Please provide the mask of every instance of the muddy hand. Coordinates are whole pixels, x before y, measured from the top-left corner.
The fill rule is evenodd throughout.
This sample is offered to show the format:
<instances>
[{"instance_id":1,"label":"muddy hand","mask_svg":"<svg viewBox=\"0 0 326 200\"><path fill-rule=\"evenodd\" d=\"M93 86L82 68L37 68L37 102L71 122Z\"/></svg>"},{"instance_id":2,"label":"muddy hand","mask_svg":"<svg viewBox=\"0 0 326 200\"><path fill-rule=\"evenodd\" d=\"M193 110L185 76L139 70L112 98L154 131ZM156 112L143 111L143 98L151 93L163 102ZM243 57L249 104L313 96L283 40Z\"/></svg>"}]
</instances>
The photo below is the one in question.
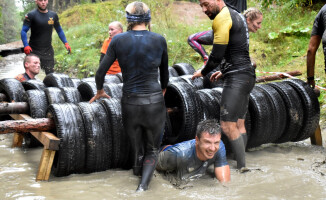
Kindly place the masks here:
<instances>
[{"instance_id":1,"label":"muddy hand","mask_svg":"<svg viewBox=\"0 0 326 200\"><path fill-rule=\"evenodd\" d=\"M210 78L210 80L211 82L218 81L219 78L221 78L222 74L220 71L216 71L218 72L213 73Z\"/></svg>"},{"instance_id":2,"label":"muddy hand","mask_svg":"<svg viewBox=\"0 0 326 200\"><path fill-rule=\"evenodd\" d=\"M88 102L91 103L96 100L102 98L112 98L104 92L104 89L100 89L102 90L98 90L96 95Z\"/></svg>"},{"instance_id":3,"label":"muddy hand","mask_svg":"<svg viewBox=\"0 0 326 200\"><path fill-rule=\"evenodd\" d=\"M193 80L198 77L202 77L203 76L201 72L201 70L197 70L193 75L191 79Z\"/></svg>"}]
</instances>

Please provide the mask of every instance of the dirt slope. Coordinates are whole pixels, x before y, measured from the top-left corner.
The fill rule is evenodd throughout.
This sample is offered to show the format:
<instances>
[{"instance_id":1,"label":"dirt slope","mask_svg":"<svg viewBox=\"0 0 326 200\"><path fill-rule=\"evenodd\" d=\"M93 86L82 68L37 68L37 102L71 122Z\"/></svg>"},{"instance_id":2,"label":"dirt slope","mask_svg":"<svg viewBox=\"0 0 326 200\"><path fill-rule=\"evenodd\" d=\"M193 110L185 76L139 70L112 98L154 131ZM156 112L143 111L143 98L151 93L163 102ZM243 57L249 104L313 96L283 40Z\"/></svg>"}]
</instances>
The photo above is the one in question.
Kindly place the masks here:
<instances>
[{"instance_id":1,"label":"dirt slope","mask_svg":"<svg viewBox=\"0 0 326 200\"><path fill-rule=\"evenodd\" d=\"M172 13L174 16L178 16L180 21L181 21L187 24L188 25L192 25L201 20L209 20L209 18L202 12L201 8L198 3L189 2L183 1L175 1L173 4Z\"/></svg>"}]
</instances>

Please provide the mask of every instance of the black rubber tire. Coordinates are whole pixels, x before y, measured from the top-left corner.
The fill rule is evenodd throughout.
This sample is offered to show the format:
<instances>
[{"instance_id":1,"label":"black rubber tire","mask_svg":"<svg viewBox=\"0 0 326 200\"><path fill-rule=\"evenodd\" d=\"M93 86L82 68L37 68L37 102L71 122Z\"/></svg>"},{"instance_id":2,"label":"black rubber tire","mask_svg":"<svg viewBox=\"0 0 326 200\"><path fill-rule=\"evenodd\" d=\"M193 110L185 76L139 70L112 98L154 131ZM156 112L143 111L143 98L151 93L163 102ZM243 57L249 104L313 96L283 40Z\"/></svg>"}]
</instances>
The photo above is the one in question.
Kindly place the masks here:
<instances>
[{"instance_id":1,"label":"black rubber tire","mask_svg":"<svg viewBox=\"0 0 326 200\"><path fill-rule=\"evenodd\" d=\"M170 113L166 112L166 118L165 123L164 132L162 140L162 145L167 145L174 144L176 141L177 139L178 138L173 136L173 132L171 123L170 119L169 114Z\"/></svg>"},{"instance_id":2,"label":"black rubber tire","mask_svg":"<svg viewBox=\"0 0 326 200\"><path fill-rule=\"evenodd\" d=\"M4 93L9 101L10 102L26 102L25 93L24 87L22 85L19 81L13 78L5 78L0 80L0 92Z\"/></svg>"},{"instance_id":3,"label":"black rubber tire","mask_svg":"<svg viewBox=\"0 0 326 200\"><path fill-rule=\"evenodd\" d=\"M68 75L64 74L56 73L51 73L47 75L46 76L43 81L46 87L60 87L58 88L67 87L74 87L74 84L72 80L70 79Z\"/></svg>"},{"instance_id":4,"label":"black rubber tire","mask_svg":"<svg viewBox=\"0 0 326 200\"><path fill-rule=\"evenodd\" d=\"M268 98L272 105L271 110L265 110L265 112L269 112L272 118L272 121L268 122L273 124L273 126L269 140L270 143L275 143L283 134L287 123L286 110L285 104L281 96L278 92L277 90L270 86L265 84L256 84L256 87L267 95Z\"/></svg>"},{"instance_id":5,"label":"black rubber tire","mask_svg":"<svg viewBox=\"0 0 326 200\"><path fill-rule=\"evenodd\" d=\"M281 96L286 106L287 118L287 122L286 127L282 135L279 139L274 142L277 143L281 143L288 142L296 138L303 124L303 111L302 102L296 91L288 84L283 82L272 82L274 83L269 83L267 84L275 88Z\"/></svg>"},{"instance_id":6,"label":"black rubber tire","mask_svg":"<svg viewBox=\"0 0 326 200\"><path fill-rule=\"evenodd\" d=\"M48 118L53 118L55 123L55 132L56 136L60 139L59 149L56 153L54 159L52 172L53 172L55 176L66 176L70 174L77 173L85 173L85 159L86 147L85 130L83 122L81 113L76 104L66 103L64 104L53 104L49 106L48 113Z\"/></svg>"},{"instance_id":7,"label":"black rubber tire","mask_svg":"<svg viewBox=\"0 0 326 200\"><path fill-rule=\"evenodd\" d=\"M181 82L179 81L184 82L184 80L179 76L175 76L177 77L169 77L169 83L167 84L170 84L174 82Z\"/></svg>"},{"instance_id":8,"label":"black rubber tire","mask_svg":"<svg viewBox=\"0 0 326 200\"><path fill-rule=\"evenodd\" d=\"M129 158L129 154L130 146L129 139L127 135L124 131L122 119L121 104L120 99L112 98L109 99L105 98L106 99L102 99L101 104L103 104L109 119L110 126L109 127L111 128L112 140L113 148L112 165L115 168L119 168L128 169L130 163L128 162Z\"/></svg>"},{"instance_id":9,"label":"black rubber tire","mask_svg":"<svg viewBox=\"0 0 326 200\"><path fill-rule=\"evenodd\" d=\"M105 81L103 82L108 83L113 83L118 84L123 82L121 80L117 75L113 74L109 74L105 76Z\"/></svg>"},{"instance_id":10,"label":"black rubber tire","mask_svg":"<svg viewBox=\"0 0 326 200\"><path fill-rule=\"evenodd\" d=\"M82 101L88 101L93 97L95 96L97 92L96 83L94 82L83 82L78 86L78 90L81 95L82 99Z\"/></svg>"},{"instance_id":11,"label":"black rubber tire","mask_svg":"<svg viewBox=\"0 0 326 200\"><path fill-rule=\"evenodd\" d=\"M89 78L84 78L80 81L83 82L95 82L95 77L87 77Z\"/></svg>"},{"instance_id":12,"label":"black rubber tire","mask_svg":"<svg viewBox=\"0 0 326 200\"><path fill-rule=\"evenodd\" d=\"M172 66L177 72L179 76L186 75L190 75L194 74L195 70L193 66L187 63L178 63L176 64L175 64Z\"/></svg>"},{"instance_id":13,"label":"black rubber tire","mask_svg":"<svg viewBox=\"0 0 326 200\"><path fill-rule=\"evenodd\" d=\"M65 99L63 94L61 90L62 89L60 89L56 87L49 87L44 90L44 91L46 95L47 99L49 105L59 103L65 103Z\"/></svg>"},{"instance_id":14,"label":"black rubber tire","mask_svg":"<svg viewBox=\"0 0 326 200\"><path fill-rule=\"evenodd\" d=\"M48 105L45 93L44 91L36 89L32 89L34 90L30 90L26 91L27 100L29 107L29 115L33 118L44 118L46 117ZM24 133L23 146L27 148L30 148L42 146L42 144L30 133Z\"/></svg>"},{"instance_id":15,"label":"black rubber tire","mask_svg":"<svg viewBox=\"0 0 326 200\"><path fill-rule=\"evenodd\" d=\"M250 148L257 147L263 144L270 143L270 138L269 140L272 130L273 132L273 117L267 111L271 110L273 105L272 104L265 93L260 90L255 86L250 94L249 103L249 112L251 121L251 125L250 138L248 139L247 148Z\"/></svg>"},{"instance_id":16,"label":"black rubber tire","mask_svg":"<svg viewBox=\"0 0 326 200\"><path fill-rule=\"evenodd\" d=\"M33 89L35 90L28 90L26 93L30 110L30 113L29 113L32 118L45 118L47 113L48 105L49 105L47 100L45 92L41 90Z\"/></svg>"},{"instance_id":17,"label":"black rubber tire","mask_svg":"<svg viewBox=\"0 0 326 200\"><path fill-rule=\"evenodd\" d=\"M86 165L85 163L86 172L90 173L93 172L103 171L111 168L112 146L112 137L109 126L108 121L108 117L104 108L103 105L97 102L90 104L87 102L82 102L78 104L78 107L82 113L83 123L85 127L86 145Z\"/></svg>"},{"instance_id":18,"label":"black rubber tire","mask_svg":"<svg viewBox=\"0 0 326 200\"><path fill-rule=\"evenodd\" d=\"M198 95L195 92L194 88L188 84L184 82L173 82L168 85L166 93L164 97L165 99L165 103L167 108L178 108L179 111L174 113L170 113L170 118L171 124L173 128L173 137L177 137L176 142L181 142L187 140L194 139L196 131L197 125L203 118L203 110L201 102Z\"/></svg>"},{"instance_id":19,"label":"black rubber tire","mask_svg":"<svg viewBox=\"0 0 326 200\"><path fill-rule=\"evenodd\" d=\"M108 83L104 83L103 87L105 92L110 96L110 97L115 98L121 99L122 97L122 84Z\"/></svg>"},{"instance_id":20,"label":"black rubber tire","mask_svg":"<svg viewBox=\"0 0 326 200\"><path fill-rule=\"evenodd\" d=\"M81 80L77 78L71 78L72 81L74 86L72 87L78 88L79 84L80 86Z\"/></svg>"},{"instance_id":21,"label":"black rubber tire","mask_svg":"<svg viewBox=\"0 0 326 200\"><path fill-rule=\"evenodd\" d=\"M218 98L212 93L216 92L210 89L200 89L202 90L197 90L196 92L200 98L203 106L203 110L204 120L211 119L215 119L219 121L220 119L220 99Z\"/></svg>"},{"instance_id":22,"label":"black rubber tire","mask_svg":"<svg viewBox=\"0 0 326 200\"><path fill-rule=\"evenodd\" d=\"M204 89L203 79L202 77L196 78L193 80L192 81L192 76L194 75L183 75L179 77L187 83L191 85L196 90Z\"/></svg>"},{"instance_id":23,"label":"black rubber tire","mask_svg":"<svg viewBox=\"0 0 326 200\"><path fill-rule=\"evenodd\" d=\"M65 101L65 102L69 103L73 103L76 104L82 101L82 99L81 95L78 90L77 88L71 87L62 87L64 88L60 88L64 97Z\"/></svg>"},{"instance_id":24,"label":"black rubber tire","mask_svg":"<svg viewBox=\"0 0 326 200\"><path fill-rule=\"evenodd\" d=\"M169 77L175 77L179 76L179 75L175 68L172 67L168 67L169 73Z\"/></svg>"},{"instance_id":25,"label":"black rubber tire","mask_svg":"<svg viewBox=\"0 0 326 200\"><path fill-rule=\"evenodd\" d=\"M306 83L298 79L291 79L283 81L293 87L299 96L303 104L302 103L304 114L303 121L303 125L296 138L291 141L299 141L304 140L308 138L313 135L319 124L320 116L320 105L317 97L312 88Z\"/></svg>"},{"instance_id":26,"label":"black rubber tire","mask_svg":"<svg viewBox=\"0 0 326 200\"><path fill-rule=\"evenodd\" d=\"M123 83L123 77L121 72L116 74L115 74L120 80L121 83Z\"/></svg>"},{"instance_id":27,"label":"black rubber tire","mask_svg":"<svg viewBox=\"0 0 326 200\"><path fill-rule=\"evenodd\" d=\"M23 81L22 84L25 90L26 91L36 89L41 90L43 91L46 87L42 81L36 80L30 79L32 80Z\"/></svg>"}]
</instances>

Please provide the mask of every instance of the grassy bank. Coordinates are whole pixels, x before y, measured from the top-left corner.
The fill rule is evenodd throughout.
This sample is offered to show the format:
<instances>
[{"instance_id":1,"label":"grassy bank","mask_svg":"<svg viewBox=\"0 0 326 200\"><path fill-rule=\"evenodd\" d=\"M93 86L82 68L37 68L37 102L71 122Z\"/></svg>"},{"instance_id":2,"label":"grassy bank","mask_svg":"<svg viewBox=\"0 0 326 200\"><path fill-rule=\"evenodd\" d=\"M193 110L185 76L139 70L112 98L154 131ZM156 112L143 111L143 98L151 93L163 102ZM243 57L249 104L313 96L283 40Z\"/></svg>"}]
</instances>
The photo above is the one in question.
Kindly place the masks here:
<instances>
[{"instance_id":1,"label":"grassy bank","mask_svg":"<svg viewBox=\"0 0 326 200\"><path fill-rule=\"evenodd\" d=\"M264 14L264 18L262 28L255 34L250 33L250 52L251 56L256 62L259 71L282 72L296 70L301 70L303 74L300 78L305 81L306 67L306 53L309 41L313 21L315 17L322 5L321 4L306 8L287 5L279 6L272 6L268 8L262 8L257 0L248 0L248 7L258 7ZM54 43L56 63L56 70L68 73L72 76L81 78L94 75L98 67L99 63L100 50L103 40L108 37L107 28L109 22L118 20L126 25L124 9L129 0L117 0L107 2L95 4L90 4L74 7L60 14L60 20L68 40L73 50L72 54L68 55L58 37L55 37ZM192 64L195 68L199 68L203 64L200 56L192 50L186 41L188 36L193 33L210 29L211 25L211 20L193 19L193 25L188 25L181 20L179 20L180 16L173 16L171 10L173 5L172 0L164 0L156 2L149 0L144 0L150 7L152 11L152 31L159 33L167 39L169 54L169 65L171 66L175 63L185 62ZM326 77L324 71L324 59L322 48L318 49L316 61L316 84L326 88ZM325 123L326 115L326 91L322 91L319 98L322 110L322 119ZM193 6L200 6L197 3ZM205 47L209 51L210 47ZM189 10L191 13L191 6ZM257 73L258 76L262 74Z\"/></svg>"}]
</instances>

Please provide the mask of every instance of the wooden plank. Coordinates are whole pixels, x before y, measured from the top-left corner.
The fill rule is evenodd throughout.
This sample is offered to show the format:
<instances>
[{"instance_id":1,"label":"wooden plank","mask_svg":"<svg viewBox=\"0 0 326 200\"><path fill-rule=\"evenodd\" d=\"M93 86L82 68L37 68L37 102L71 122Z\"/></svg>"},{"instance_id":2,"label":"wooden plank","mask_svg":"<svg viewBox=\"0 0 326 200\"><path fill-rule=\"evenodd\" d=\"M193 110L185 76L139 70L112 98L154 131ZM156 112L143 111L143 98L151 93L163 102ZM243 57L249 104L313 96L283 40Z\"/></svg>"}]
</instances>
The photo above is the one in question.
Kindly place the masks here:
<instances>
[{"instance_id":1,"label":"wooden plank","mask_svg":"<svg viewBox=\"0 0 326 200\"><path fill-rule=\"evenodd\" d=\"M23 133L14 133L12 148L17 147L22 147L23 139Z\"/></svg>"},{"instance_id":2,"label":"wooden plank","mask_svg":"<svg viewBox=\"0 0 326 200\"><path fill-rule=\"evenodd\" d=\"M59 147L60 139L58 138L53 134L49 132L31 132L31 134L43 144L45 149L54 150L59 150ZM19 120L34 119L29 116L25 114L10 114L11 117L16 120Z\"/></svg>"},{"instance_id":3,"label":"wooden plank","mask_svg":"<svg viewBox=\"0 0 326 200\"><path fill-rule=\"evenodd\" d=\"M42 154L39 166L38 172L36 177L36 181L48 181L50 176L52 166L55 154L55 151L46 149L44 147Z\"/></svg>"},{"instance_id":4,"label":"wooden plank","mask_svg":"<svg viewBox=\"0 0 326 200\"><path fill-rule=\"evenodd\" d=\"M318 126L314 134L314 136L313 134L310 138L311 142L311 144L315 145L322 146L322 142L321 129L319 124Z\"/></svg>"},{"instance_id":5,"label":"wooden plank","mask_svg":"<svg viewBox=\"0 0 326 200\"><path fill-rule=\"evenodd\" d=\"M52 150L59 150L59 147L60 139L58 138L53 134L49 132L31 132L32 135L36 138L43 144L45 149Z\"/></svg>"}]
</instances>

